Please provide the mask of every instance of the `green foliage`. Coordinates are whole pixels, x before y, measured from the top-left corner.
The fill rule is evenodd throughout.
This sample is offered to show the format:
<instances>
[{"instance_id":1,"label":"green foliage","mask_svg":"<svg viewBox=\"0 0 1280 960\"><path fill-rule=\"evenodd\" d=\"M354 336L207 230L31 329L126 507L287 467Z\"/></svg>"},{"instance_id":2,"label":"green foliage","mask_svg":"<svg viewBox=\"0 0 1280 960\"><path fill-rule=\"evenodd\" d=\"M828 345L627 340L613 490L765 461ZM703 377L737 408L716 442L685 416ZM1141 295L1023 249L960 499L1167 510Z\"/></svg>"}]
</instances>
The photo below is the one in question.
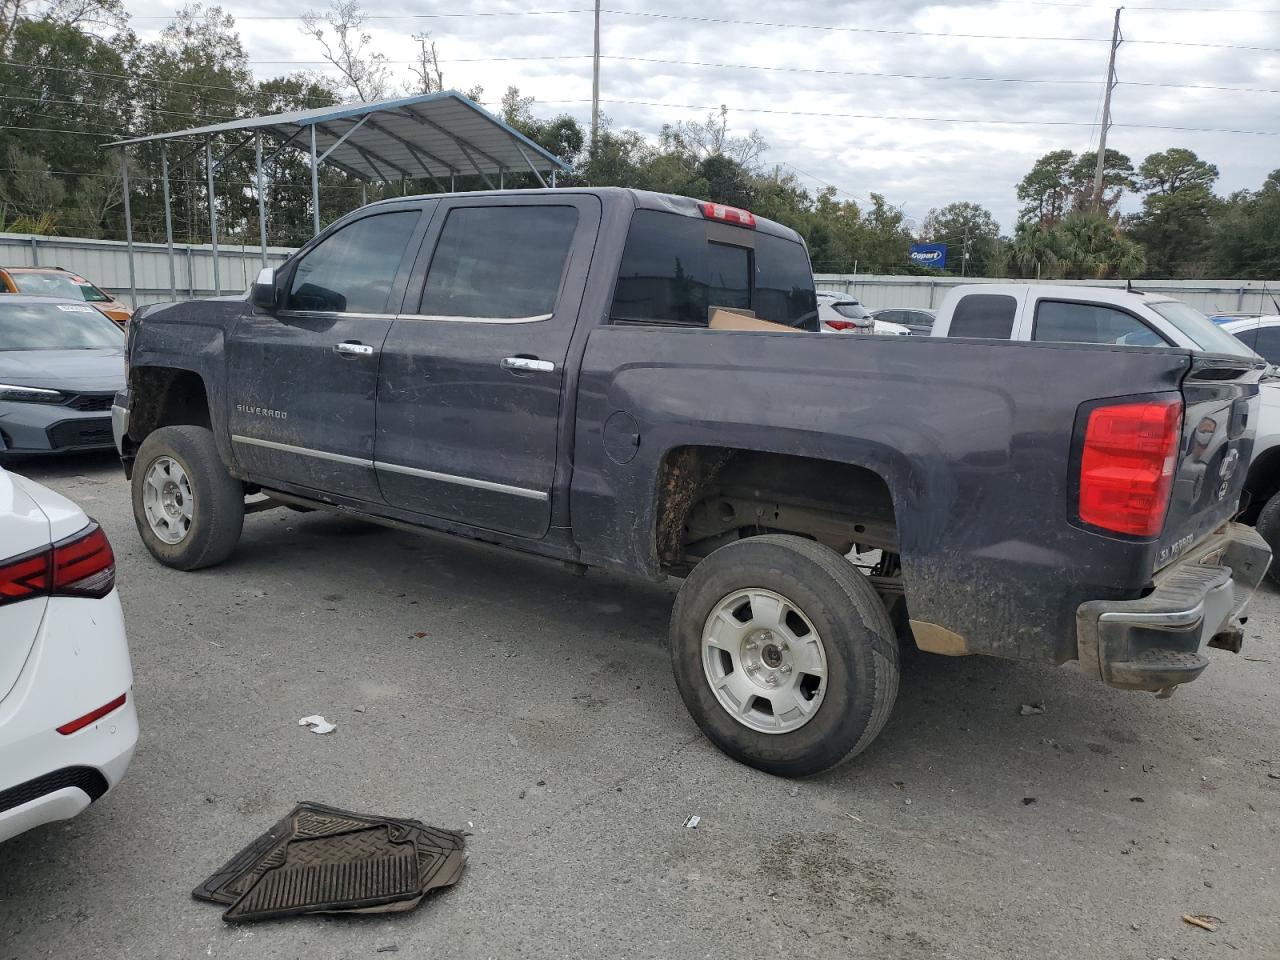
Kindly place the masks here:
<instances>
[{"instance_id":1,"label":"green foliage","mask_svg":"<svg viewBox=\"0 0 1280 960\"><path fill-rule=\"evenodd\" d=\"M979 204L961 201L950 204L943 208L930 210L921 227L919 237L922 241L947 244L949 248L947 273L961 274L966 242L969 255L968 265L963 270L964 274L976 276L997 276L999 263L999 227L992 214Z\"/></svg>"}]
</instances>

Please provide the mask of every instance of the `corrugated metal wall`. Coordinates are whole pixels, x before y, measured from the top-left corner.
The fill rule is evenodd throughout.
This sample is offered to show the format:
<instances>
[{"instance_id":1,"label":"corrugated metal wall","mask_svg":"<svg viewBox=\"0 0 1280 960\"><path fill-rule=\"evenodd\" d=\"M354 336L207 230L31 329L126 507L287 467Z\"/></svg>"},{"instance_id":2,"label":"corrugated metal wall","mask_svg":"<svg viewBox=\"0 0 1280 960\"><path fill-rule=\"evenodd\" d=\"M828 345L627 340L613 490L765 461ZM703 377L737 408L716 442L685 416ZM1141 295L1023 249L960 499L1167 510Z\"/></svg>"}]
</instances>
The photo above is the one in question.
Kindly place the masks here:
<instances>
[{"instance_id":1,"label":"corrugated metal wall","mask_svg":"<svg viewBox=\"0 0 1280 960\"><path fill-rule=\"evenodd\" d=\"M952 277L886 276L836 274L816 274L815 279L818 288L849 292L870 309L894 307L938 308L947 291L962 284L1024 282L1028 281ZM1142 292L1163 294L1181 300L1206 313L1247 312L1280 313L1271 299L1280 300L1280 282L1236 280L1143 280L1134 282L1134 287ZM1042 281L1046 283L1085 286L1126 287L1123 280Z\"/></svg>"},{"instance_id":2,"label":"corrugated metal wall","mask_svg":"<svg viewBox=\"0 0 1280 960\"><path fill-rule=\"evenodd\" d=\"M0 233L0 265L33 265L60 266L77 273L128 302L130 292L127 247L124 242ZM214 296L212 247L208 245L175 244L173 262L177 298ZM134 249L138 304L171 300L169 258L164 244L136 243ZM219 246L219 285L222 294L236 294L244 291L256 276L261 266L259 247ZM267 247L267 259L271 266L283 262L292 251L288 248Z\"/></svg>"},{"instance_id":3,"label":"corrugated metal wall","mask_svg":"<svg viewBox=\"0 0 1280 960\"><path fill-rule=\"evenodd\" d=\"M127 301L129 296L128 255L124 242L0 233L0 265L58 265L76 272ZM817 287L849 291L869 308L894 307L936 308L949 288L965 283L1015 282L995 280L941 277L817 274ZM1135 285L1143 291L1168 294L1206 312L1277 312L1271 297L1280 300L1280 281L1269 283L1241 280L1144 280ZM211 246L174 244L174 271L179 299L214 295ZM171 299L169 261L164 244L135 243L135 263L139 304ZM257 275L261 263L258 247L219 247L220 288L223 295L243 292ZM290 248L267 247L268 262L275 266L293 252ZM1070 285L1124 287L1124 281L1051 281Z\"/></svg>"}]
</instances>

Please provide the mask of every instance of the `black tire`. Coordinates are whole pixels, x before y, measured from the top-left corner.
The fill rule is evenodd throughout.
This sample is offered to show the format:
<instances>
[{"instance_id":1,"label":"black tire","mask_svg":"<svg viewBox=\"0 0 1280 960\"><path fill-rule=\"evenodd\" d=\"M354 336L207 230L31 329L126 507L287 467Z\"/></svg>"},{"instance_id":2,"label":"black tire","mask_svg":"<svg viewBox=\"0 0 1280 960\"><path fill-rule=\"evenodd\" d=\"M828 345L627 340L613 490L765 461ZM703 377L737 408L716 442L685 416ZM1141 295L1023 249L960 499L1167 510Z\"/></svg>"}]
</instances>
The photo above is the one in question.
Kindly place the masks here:
<instances>
[{"instance_id":1,"label":"black tire","mask_svg":"<svg viewBox=\"0 0 1280 960\"><path fill-rule=\"evenodd\" d=\"M872 742L887 721L897 695L899 676L898 644L889 615L869 581L843 557L827 547L793 535L763 535L739 541L718 549L695 567L678 592L671 621L671 652L676 684L689 711L704 734L724 752L743 763L782 777L800 777L819 773L856 756ZM735 591L757 587L783 596L811 622L826 653L826 688L820 704L804 724L786 733L765 733L749 727L723 706L713 690L703 662L703 631L712 612Z\"/></svg>"},{"instance_id":2,"label":"black tire","mask_svg":"<svg viewBox=\"0 0 1280 960\"><path fill-rule=\"evenodd\" d=\"M133 513L141 539L153 556L163 564L181 570L193 570L218 564L227 559L236 548L242 530L244 515L244 492L242 483L229 475L220 458L212 432L201 426L182 425L161 428L149 434L142 443L135 460L131 486ZM152 465L162 457L172 458L182 469L190 484L192 507L190 525L182 539L175 543L166 542L151 527L144 504L146 477Z\"/></svg>"},{"instance_id":3,"label":"black tire","mask_svg":"<svg viewBox=\"0 0 1280 960\"><path fill-rule=\"evenodd\" d=\"M1258 515L1255 526L1258 531L1271 548L1273 556L1280 555L1280 493L1269 499ZM1274 558L1268 570L1267 576L1274 583L1280 586L1280 568Z\"/></svg>"}]
</instances>

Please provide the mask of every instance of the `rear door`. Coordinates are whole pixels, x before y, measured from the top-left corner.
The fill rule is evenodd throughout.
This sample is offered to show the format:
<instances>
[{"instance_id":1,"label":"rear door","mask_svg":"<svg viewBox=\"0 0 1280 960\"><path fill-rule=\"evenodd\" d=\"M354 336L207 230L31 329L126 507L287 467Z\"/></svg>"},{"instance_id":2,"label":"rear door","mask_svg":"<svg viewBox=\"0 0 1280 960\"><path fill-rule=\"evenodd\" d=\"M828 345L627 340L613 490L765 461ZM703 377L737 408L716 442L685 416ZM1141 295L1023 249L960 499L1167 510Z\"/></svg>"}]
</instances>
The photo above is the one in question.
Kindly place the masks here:
<instances>
[{"instance_id":1,"label":"rear door","mask_svg":"<svg viewBox=\"0 0 1280 960\"><path fill-rule=\"evenodd\" d=\"M443 201L423 242L402 309L382 349L374 452L378 482L386 502L415 512L529 538L542 537L549 525L568 348L578 317L602 210L595 196L565 193L516 197L465 196Z\"/></svg>"},{"instance_id":2,"label":"rear door","mask_svg":"<svg viewBox=\"0 0 1280 960\"><path fill-rule=\"evenodd\" d=\"M375 398L381 349L394 318L391 305L400 301L424 213L418 208L379 210L346 223L323 238L286 269L284 299L277 311L263 311L248 305L227 346L231 438L238 463L253 477L368 501L381 500L373 468Z\"/></svg>"}]
</instances>

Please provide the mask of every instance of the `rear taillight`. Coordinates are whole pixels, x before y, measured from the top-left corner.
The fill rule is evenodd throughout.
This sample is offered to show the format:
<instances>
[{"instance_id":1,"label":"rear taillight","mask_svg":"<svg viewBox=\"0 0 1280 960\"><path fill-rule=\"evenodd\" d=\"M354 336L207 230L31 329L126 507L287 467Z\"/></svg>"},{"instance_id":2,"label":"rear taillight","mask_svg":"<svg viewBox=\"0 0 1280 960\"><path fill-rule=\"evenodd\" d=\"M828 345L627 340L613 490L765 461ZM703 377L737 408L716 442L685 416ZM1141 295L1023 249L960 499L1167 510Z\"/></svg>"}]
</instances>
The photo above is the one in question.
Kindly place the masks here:
<instances>
[{"instance_id":1,"label":"rear taillight","mask_svg":"<svg viewBox=\"0 0 1280 960\"><path fill-rule=\"evenodd\" d=\"M1097 407L1089 413L1081 459L1078 510L1080 521L1118 533L1148 537L1158 535L1163 527L1176 466L1182 414L1182 400L1175 398L1166 400L1122 403Z\"/></svg>"},{"instance_id":2,"label":"rear taillight","mask_svg":"<svg viewBox=\"0 0 1280 960\"><path fill-rule=\"evenodd\" d=\"M106 535L95 522L72 537L37 552L0 562L0 606L38 596L104 597L113 589L115 581L114 555Z\"/></svg>"},{"instance_id":3,"label":"rear taillight","mask_svg":"<svg viewBox=\"0 0 1280 960\"><path fill-rule=\"evenodd\" d=\"M57 596L70 596L100 598L107 595L114 588L115 578L114 554L106 535L95 522L83 531L53 546L53 594Z\"/></svg>"},{"instance_id":4,"label":"rear taillight","mask_svg":"<svg viewBox=\"0 0 1280 960\"><path fill-rule=\"evenodd\" d=\"M852 321L842 320L824 320L826 326L834 330L842 332L848 330L855 329L858 325Z\"/></svg>"},{"instance_id":5,"label":"rear taillight","mask_svg":"<svg viewBox=\"0 0 1280 960\"><path fill-rule=\"evenodd\" d=\"M51 551L48 547L42 550L0 562L0 606L38 596L48 595L51 582L50 571Z\"/></svg>"},{"instance_id":6,"label":"rear taillight","mask_svg":"<svg viewBox=\"0 0 1280 960\"><path fill-rule=\"evenodd\" d=\"M756 225L756 217L750 212L743 209L711 202L702 202L701 209L704 217L745 227L754 229Z\"/></svg>"}]
</instances>

